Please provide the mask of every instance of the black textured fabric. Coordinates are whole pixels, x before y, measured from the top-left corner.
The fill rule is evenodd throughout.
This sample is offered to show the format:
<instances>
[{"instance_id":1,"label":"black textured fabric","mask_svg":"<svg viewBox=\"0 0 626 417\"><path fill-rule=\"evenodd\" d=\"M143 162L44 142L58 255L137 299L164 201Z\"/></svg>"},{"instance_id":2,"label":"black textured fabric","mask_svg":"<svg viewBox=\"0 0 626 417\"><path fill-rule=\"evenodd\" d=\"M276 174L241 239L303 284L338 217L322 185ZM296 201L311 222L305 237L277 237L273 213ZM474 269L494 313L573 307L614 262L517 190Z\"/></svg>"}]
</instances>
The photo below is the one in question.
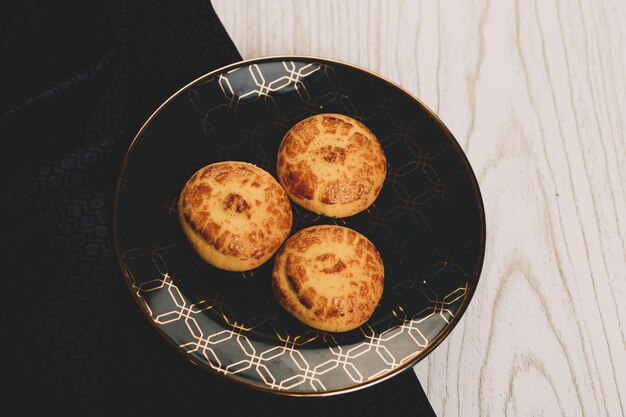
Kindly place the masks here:
<instances>
[{"instance_id":1,"label":"black textured fabric","mask_svg":"<svg viewBox=\"0 0 626 417\"><path fill-rule=\"evenodd\" d=\"M124 153L136 132L153 110L178 88L205 72L241 59L207 0L180 1L104 1L4 2L0 7L0 136L2 140L0 206L3 282L1 367L5 383L0 409L3 415L128 416L205 415L251 415L434 416L415 376L410 371L372 388L336 397L314 399L284 398L258 392L223 381L193 366L164 342L142 316L124 284L115 260L111 239L111 218L115 181Z\"/></svg>"}]
</instances>

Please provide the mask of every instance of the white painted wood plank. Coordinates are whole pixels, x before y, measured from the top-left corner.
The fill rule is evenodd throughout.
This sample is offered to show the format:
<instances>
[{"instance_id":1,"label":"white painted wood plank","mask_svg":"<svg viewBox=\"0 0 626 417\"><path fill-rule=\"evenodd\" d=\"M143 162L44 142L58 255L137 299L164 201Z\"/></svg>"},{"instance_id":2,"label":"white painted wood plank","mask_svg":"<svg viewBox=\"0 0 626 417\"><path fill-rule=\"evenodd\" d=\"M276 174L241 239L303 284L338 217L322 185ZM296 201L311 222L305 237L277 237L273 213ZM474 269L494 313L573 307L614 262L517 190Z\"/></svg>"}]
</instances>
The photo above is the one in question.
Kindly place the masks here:
<instances>
[{"instance_id":1,"label":"white painted wood plank","mask_svg":"<svg viewBox=\"0 0 626 417\"><path fill-rule=\"evenodd\" d=\"M479 179L486 207L488 237L486 258L479 288L469 309L451 336L415 369L438 416L625 416L626 400L626 309L622 301L626 295L626 54L626 3L620 0L528 1L456 1L212 0L215 8L244 58L283 54L315 55L345 61L370 69L404 86L437 112L462 144Z\"/></svg>"}]
</instances>

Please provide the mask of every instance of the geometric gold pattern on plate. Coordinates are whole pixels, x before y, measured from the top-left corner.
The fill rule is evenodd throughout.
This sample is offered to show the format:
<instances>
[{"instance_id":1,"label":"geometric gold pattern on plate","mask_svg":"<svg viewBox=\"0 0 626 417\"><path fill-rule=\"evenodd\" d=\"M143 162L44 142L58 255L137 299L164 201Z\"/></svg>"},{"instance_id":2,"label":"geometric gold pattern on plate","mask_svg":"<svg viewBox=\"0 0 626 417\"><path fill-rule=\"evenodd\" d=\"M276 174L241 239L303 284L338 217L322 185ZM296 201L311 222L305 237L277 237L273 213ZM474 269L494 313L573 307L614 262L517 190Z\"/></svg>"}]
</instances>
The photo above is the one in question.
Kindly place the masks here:
<instances>
[{"instance_id":1,"label":"geometric gold pattern on plate","mask_svg":"<svg viewBox=\"0 0 626 417\"><path fill-rule=\"evenodd\" d=\"M485 227L483 206L475 176L456 140L432 112L402 89L376 75L353 66L317 58L287 57L258 59L235 64L200 77L170 98L145 124L129 149L119 179L114 217L116 249L124 277L140 307L158 331L194 363L237 382L287 395L325 395L358 389L392 376L426 356L452 330L467 306L477 285L484 255ZM385 264L385 288L380 302L371 319L357 329L343 333L328 333L305 326L281 310L271 291L271 260L257 269L242 273L218 270L203 262L188 245L178 222L177 199L187 179L202 166L224 160L249 161L275 175L277 151L284 134L297 122L316 113L343 113L367 125L379 140L387 158L387 176L379 197L366 211L344 219L329 219L293 205L293 233L308 226L327 224L347 225L373 241Z\"/></svg>"}]
</instances>

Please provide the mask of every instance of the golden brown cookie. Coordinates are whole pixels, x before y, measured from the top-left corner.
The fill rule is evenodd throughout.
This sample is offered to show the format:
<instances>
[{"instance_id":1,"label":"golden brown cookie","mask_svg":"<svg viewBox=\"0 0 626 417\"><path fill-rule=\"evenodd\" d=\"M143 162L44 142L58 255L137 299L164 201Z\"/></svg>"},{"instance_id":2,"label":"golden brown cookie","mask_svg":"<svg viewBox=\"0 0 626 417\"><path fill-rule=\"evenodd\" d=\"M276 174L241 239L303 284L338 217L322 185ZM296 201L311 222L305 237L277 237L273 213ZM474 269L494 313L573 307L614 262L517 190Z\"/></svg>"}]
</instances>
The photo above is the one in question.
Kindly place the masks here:
<instances>
[{"instance_id":1,"label":"golden brown cookie","mask_svg":"<svg viewBox=\"0 0 626 417\"><path fill-rule=\"evenodd\" d=\"M283 189L269 173L249 163L229 161L209 165L196 172L183 188L178 205L179 218L184 232L192 246L205 261L219 268L234 271L243 271L255 268L267 261L276 251L288 236L292 225L292 213L289 200Z\"/></svg>"},{"instance_id":2,"label":"golden brown cookie","mask_svg":"<svg viewBox=\"0 0 626 417\"><path fill-rule=\"evenodd\" d=\"M374 311L383 293L384 275L384 268L382 260L376 248L366 237L351 229L339 226L325 225L304 229L293 235L285 244L276 257L272 277L272 285L275 296L284 309L303 323L320 330L342 332L354 329L367 321Z\"/></svg>"},{"instance_id":3,"label":"golden brown cookie","mask_svg":"<svg viewBox=\"0 0 626 417\"><path fill-rule=\"evenodd\" d=\"M291 128L284 137L279 149L277 168L279 181L293 201L305 208L316 213L338 218L351 216L368 208L378 196L386 175L386 160L383 150L374 134L361 123L347 116L338 114L319 114L303 120Z\"/></svg>"}]
</instances>

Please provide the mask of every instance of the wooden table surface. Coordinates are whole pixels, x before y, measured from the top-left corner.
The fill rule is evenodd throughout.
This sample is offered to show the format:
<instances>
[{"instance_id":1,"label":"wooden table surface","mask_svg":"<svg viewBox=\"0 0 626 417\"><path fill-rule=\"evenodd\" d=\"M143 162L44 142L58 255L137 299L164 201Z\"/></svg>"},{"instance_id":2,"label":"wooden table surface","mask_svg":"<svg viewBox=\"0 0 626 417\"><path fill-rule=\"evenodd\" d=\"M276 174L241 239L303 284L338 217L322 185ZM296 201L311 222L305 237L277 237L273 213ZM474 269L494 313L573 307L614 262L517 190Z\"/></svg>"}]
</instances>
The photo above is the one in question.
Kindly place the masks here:
<instances>
[{"instance_id":1,"label":"wooden table surface","mask_svg":"<svg viewBox=\"0 0 626 417\"><path fill-rule=\"evenodd\" d=\"M465 151L478 177L486 207L487 229L486 259L478 289L463 319L448 338L415 369L438 416L624 416L626 408L626 112L626 2L622 0L499 1L213 0L214 7L244 58L284 54L314 55L344 61L372 70L404 86L434 110L449 127Z\"/></svg>"}]
</instances>

